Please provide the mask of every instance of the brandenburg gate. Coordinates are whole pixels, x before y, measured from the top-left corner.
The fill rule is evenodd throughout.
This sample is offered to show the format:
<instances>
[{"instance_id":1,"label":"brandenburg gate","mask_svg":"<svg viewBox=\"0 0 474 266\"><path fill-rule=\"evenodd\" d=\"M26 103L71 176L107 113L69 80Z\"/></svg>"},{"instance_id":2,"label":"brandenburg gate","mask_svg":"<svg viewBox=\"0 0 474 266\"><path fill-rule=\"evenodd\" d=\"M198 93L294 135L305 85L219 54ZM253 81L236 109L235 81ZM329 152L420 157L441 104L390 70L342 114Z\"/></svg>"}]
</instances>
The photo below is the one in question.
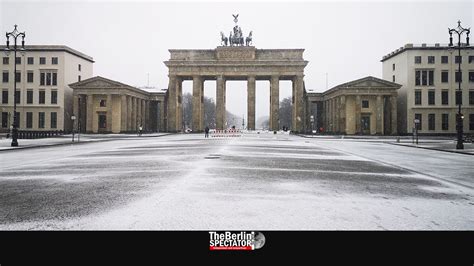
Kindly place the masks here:
<instances>
[{"instance_id":1,"label":"brandenburg gate","mask_svg":"<svg viewBox=\"0 0 474 266\"><path fill-rule=\"evenodd\" d=\"M204 80L216 80L216 129L225 129L226 106L226 80L242 80L247 81L247 127L250 131L255 129L255 100L256 80L270 80L270 130L278 130L279 92L279 80L292 80L293 108L292 131L301 132L304 126L304 69L308 62L303 59L304 49L257 49L252 46L220 46L215 49L209 50L169 50L171 55L169 60L164 62L169 69L168 104L167 131L180 131L182 126L182 80L193 80L193 98L192 102L193 112L192 127L193 131L201 131L207 126L204 125L203 92Z\"/></svg>"}]
</instances>

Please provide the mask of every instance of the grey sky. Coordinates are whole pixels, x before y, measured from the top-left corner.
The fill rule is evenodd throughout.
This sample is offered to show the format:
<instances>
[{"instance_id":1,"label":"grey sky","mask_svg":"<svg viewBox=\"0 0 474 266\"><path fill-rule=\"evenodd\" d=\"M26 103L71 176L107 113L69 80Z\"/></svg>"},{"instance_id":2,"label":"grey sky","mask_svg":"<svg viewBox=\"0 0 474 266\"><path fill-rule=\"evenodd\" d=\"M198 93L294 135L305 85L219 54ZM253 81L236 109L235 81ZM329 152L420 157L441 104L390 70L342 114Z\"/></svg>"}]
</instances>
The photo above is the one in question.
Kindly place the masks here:
<instances>
[{"instance_id":1,"label":"grey sky","mask_svg":"<svg viewBox=\"0 0 474 266\"><path fill-rule=\"evenodd\" d=\"M369 75L381 77L382 68L381 57L406 43L448 43L447 27L455 27L459 18L465 27L473 27L474 1L454 2L363 2L359 1L341 2L259 2L175 2L60 2L56 1L14 2L0 0L0 29L1 33L12 30L14 24L18 24L21 31L26 31L28 44L65 44L95 58L94 74L117 80L131 85L142 86L147 85L147 72L150 77L150 85L162 88L167 88L167 69L162 62L169 58L168 49L212 49L220 44L220 31L229 32L234 24L232 14L240 13L239 24L246 35L253 29L254 44L258 49L273 48L305 48L304 58L309 61L305 74L306 89L323 92L326 88L326 72L329 87ZM246 113L246 84L242 82L228 82L227 109L238 115ZM268 82L257 82L257 117L268 114ZM215 82L205 82L205 96L215 96ZM290 82L282 82L280 98L291 95ZM191 92L191 82L186 82L183 90Z\"/></svg>"}]
</instances>

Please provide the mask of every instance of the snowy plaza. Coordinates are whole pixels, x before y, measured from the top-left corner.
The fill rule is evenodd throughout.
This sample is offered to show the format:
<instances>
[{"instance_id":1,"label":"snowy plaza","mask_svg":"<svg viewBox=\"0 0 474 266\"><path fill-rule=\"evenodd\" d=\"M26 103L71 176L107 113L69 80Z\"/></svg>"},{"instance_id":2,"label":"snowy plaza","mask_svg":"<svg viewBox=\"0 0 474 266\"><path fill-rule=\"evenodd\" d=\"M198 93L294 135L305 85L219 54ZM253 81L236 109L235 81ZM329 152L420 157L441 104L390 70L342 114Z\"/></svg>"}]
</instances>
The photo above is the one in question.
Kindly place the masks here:
<instances>
[{"instance_id":1,"label":"snowy plaza","mask_svg":"<svg viewBox=\"0 0 474 266\"><path fill-rule=\"evenodd\" d=\"M204 138L204 134L183 134L155 135L139 137L132 135L115 138L105 136L94 139L86 135L80 143L71 144L66 141L57 145L12 150L6 149L0 151L0 230L94 230L98 229L127 230L390 230L474 230L474 167L472 155L401 146L392 138L345 139L333 137L303 137L282 133L274 134L262 132L244 134L240 137ZM55 139L42 139L35 142L54 143ZM20 146L27 146L29 140L20 140ZM9 140L3 139L0 144L7 146Z\"/></svg>"}]
</instances>

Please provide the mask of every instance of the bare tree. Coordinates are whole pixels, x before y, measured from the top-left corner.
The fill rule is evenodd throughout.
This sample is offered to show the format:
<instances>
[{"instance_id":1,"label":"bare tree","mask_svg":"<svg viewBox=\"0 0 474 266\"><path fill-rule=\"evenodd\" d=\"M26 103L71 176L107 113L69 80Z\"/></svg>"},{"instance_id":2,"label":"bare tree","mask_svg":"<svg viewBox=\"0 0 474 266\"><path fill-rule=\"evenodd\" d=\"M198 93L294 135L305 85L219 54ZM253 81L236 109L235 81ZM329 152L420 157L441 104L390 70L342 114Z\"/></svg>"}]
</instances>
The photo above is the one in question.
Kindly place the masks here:
<instances>
[{"instance_id":1,"label":"bare tree","mask_svg":"<svg viewBox=\"0 0 474 266\"><path fill-rule=\"evenodd\" d=\"M290 128L292 125L292 97L288 97L281 100L283 101L280 101L279 110L280 129L281 128L286 127Z\"/></svg>"}]
</instances>

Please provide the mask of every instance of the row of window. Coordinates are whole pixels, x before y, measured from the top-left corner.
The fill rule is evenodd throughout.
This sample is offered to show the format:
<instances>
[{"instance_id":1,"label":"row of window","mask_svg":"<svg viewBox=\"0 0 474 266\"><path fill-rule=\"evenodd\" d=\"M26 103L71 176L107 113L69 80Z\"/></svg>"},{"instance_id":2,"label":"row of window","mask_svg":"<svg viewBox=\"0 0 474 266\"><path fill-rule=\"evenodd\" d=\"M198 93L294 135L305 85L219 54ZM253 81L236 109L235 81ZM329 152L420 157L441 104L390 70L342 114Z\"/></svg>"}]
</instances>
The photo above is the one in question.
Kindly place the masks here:
<instances>
[{"instance_id":1,"label":"row of window","mask_svg":"<svg viewBox=\"0 0 474 266\"><path fill-rule=\"evenodd\" d=\"M3 65L9 65L10 63L10 58L8 57L3 57ZM34 57L27 57L27 64L29 65L33 65L34 63ZM45 65L46 63L46 57L39 57L39 64L41 65ZM51 64L53 65L57 65L58 63L58 57L51 57ZM22 63L22 57L16 57L15 60L17 65Z\"/></svg>"},{"instance_id":2,"label":"row of window","mask_svg":"<svg viewBox=\"0 0 474 266\"><path fill-rule=\"evenodd\" d=\"M424 70L416 69L415 72L415 86L434 86L434 70ZM447 70L441 70L441 83L449 83L449 71ZM455 74L455 82L458 83L462 82L462 72L456 71ZM474 71L469 71L468 74L468 79L470 83L474 83ZM394 78L396 76L393 76L393 80Z\"/></svg>"},{"instance_id":3,"label":"row of window","mask_svg":"<svg viewBox=\"0 0 474 266\"><path fill-rule=\"evenodd\" d=\"M441 115L441 130L449 130L449 113L445 113ZM436 115L434 114L428 114L428 130L432 131L436 130ZM417 129L419 130L423 130L422 124L422 118L423 118L422 114L416 113L415 115L415 119L419 120L419 123L417 125ZM474 114L469 114L469 130L474 130Z\"/></svg>"},{"instance_id":4,"label":"row of window","mask_svg":"<svg viewBox=\"0 0 474 266\"><path fill-rule=\"evenodd\" d=\"M43 86L56 86L57 84L57 76L58 76L56 71L48 70L50 71L41 71L40 74L40 85ZM27 74L27 83L33 83L34 81L34 72L32 71L28 71ZM2 74L2 82L4 83L8 83L9 81L9 72L5 70ZM18 71L15 74L15 82L20 84L21 80L21 73L22 72Z\"/></svg>"},{"instance_id":5,"label":"row of window","mask_svg":"<svg viewBox=\"0 0 474 266\"><path fill-rule=\"evenodd\" d=\"M435 64L436 60L435 61L436 57L434 56L427 56L427 63L430 64ZM422 64L422 56L415 56L414 59L415 64ZM449 60L449 57L447 56L441 56L441 63L444 64L448 64ZM462 56L455 56L455 63L457 64L462 63ZM474 63L474 56L469 55L468 58L468 63ZM393 70L395 70L395 64L393 64Z\"/></svg>"},{"instance_id":6,"label":"row of window","mask_svg":"<svg viewBox=\"0 0 474 266\"><path fill-rule=\"evenodd\" d=\"M26 103L29 104L33 104L34 100L34 90L32 89L27 89L26 96ZM44 90L38 90L38 104L45 104L46 96L46 91ZM56 90L51 90L50 97L50 104L57 104L58 102L58 91ZM7 89L3 89L2 92L2 104L8 104L9 102L9 90ZM21 103L21 91L17 90L16 97L16 103L19 104Z\"/></svg>"},{"instance_id":7,"label":"row of window","mask_svg":"<svg viewBox=\"0 0 474 266\"><path fill-rule=\"evenodd\" d=\"M441 93L441 104L444 105L449 105L449 90L442 90ZM428 105L436 105L436 103L435 90L429 90L427 91L428 95ZM417 105L422 105L422 91L420 90L415 90L414 104ZM456 95L455 104L457 105L461 104L462 106L462 91L457 91L456 89ZM469 105L474 105L474 91L469 91Z\"/></svg>"},{"instance_id":8,"label":"row of window","mask_svg":"<svg viewBox=\"0 0 474 266\"><path fill-rule=\"evenodd\" d=\"M21 124L20 114L18 111L16 114L17 121L17 124L20 129L23 128L29 129L33 128L33 112L26 112L26 124L24 125ZM12 118L10 113L6 112L2 112L2 119L1 124L2 128L8 128L9 124L13 124ZM37 119L37 127L41 129L45 129L45 121L46 113L44 112L38 112ZM50 128L52 129L56 129L57 127L57 112L50 112Z\"/></svg>"}]
</instances>

